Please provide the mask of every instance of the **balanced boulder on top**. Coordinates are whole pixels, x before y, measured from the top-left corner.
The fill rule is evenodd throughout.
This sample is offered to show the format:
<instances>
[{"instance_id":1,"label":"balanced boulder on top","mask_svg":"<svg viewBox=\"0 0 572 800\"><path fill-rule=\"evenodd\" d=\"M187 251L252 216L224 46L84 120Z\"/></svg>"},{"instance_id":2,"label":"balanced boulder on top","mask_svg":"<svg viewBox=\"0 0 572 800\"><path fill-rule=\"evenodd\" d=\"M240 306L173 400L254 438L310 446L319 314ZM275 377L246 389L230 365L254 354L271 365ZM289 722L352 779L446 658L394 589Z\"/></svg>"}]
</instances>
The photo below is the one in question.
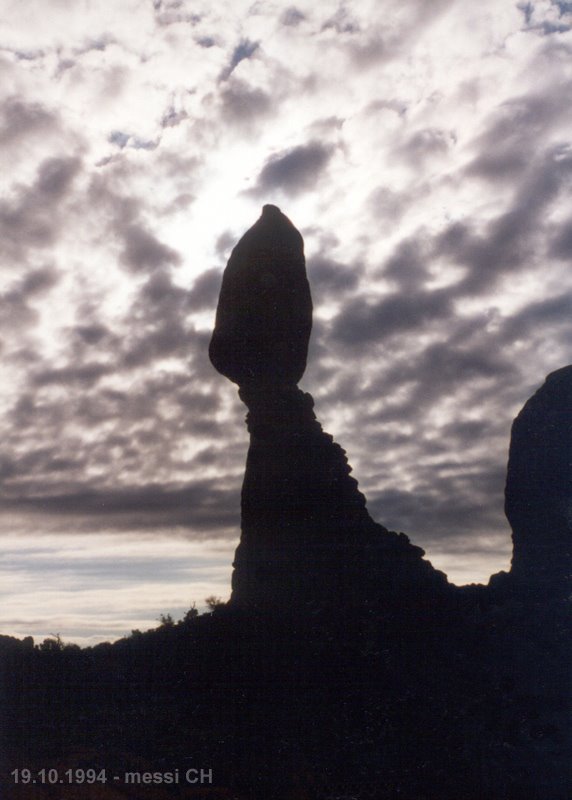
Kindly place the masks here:
<instances>
[{"instance_id":1,"label":"balanced boulder on top","mask_svg":"<svg viewBox=\"0 0 572 800\"><path fill-rule=\"evenodd\" d=\"M233 250L224 274L217 311L215 327L209 349L211 362L219 372L242 387L296 385L304 373L312 324L312 304L306 272L302 237L290 221L275 205L264 205L261 217L243 236Z\"/></svg>"}]
</instances>

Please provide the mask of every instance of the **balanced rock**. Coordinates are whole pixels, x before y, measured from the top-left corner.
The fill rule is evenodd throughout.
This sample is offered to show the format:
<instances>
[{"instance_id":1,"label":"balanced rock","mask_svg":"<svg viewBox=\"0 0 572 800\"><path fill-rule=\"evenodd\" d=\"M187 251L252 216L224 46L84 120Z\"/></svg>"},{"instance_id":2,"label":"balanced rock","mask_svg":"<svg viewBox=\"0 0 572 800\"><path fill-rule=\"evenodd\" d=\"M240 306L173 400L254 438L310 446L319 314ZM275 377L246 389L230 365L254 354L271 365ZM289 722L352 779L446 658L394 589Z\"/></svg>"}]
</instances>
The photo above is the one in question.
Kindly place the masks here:
<instances>
[{"instance_id":1,"label":"balanced rock","mask_svg":"<svg viewBox=\"0 0 572 800\"><path fill-rule=\"evenodd\" d=\"M312 321L312 304L306 272L302 237L286 216L274 205L265 205L261 216L254 226L245 233L233 250L224 274L217 311L215 327L209 349L210 360L220 373L241 386L262 385L295 385L304 373Z\"/></svg>"},{"instance_id":2,"label":"balanced rock","mask_svg":"<svg viewBox=\"0 0 572 800\"><path fill-rule=\"evenodd\" d=\"M572 364L548 375L544 384L527 402L514 421L512 428L505 495L505 511L513 531L513 555L511 577L519 583L528 586L534 591L540 589L550 592L570 591L572 587Z\"/></svg>"},{"instance_id":3,"label":"balanced rock","mask_svg":"<svg viewBox=\"0 0 572 800\"><path fill-rule=\"evenodd\" d=\"M423 550L412 545L404 534L392 533L372 520L342 448L322 429L313 412L313 399L296 385L304 372L312 320L312 303L305 269L302 238L292 224L275 206L266 205L258 222L246 233L233 250L224 275L210 351L211 360L216 369L239 386L239 395L250 411L247 416L250 443L241 499L241 540L236 552L232 582L232 603L236 606L264 609L356 608L447 591L447 579L423 559Z\"/></svg>"}]
</instances>

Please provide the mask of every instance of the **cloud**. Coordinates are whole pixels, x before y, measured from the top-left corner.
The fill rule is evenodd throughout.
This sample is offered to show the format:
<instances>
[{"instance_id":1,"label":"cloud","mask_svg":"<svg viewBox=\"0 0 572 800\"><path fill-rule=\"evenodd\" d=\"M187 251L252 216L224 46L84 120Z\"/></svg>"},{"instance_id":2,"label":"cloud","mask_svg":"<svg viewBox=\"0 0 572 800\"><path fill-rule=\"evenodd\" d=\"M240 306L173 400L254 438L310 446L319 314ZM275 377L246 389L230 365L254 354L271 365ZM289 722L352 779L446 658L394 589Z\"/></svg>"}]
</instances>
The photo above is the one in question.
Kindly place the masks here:
<instances>
[{"instance_id":1,"label":"cloud","mask_svg":"<svg viewBox=\"0 0 572 800\"><path fill-rule=\"evenodd\" d=\"M550 256L563 260L568 260L572 258L572 220L569 220L560 226L560 228L557 234L554 238L550 248Z\"/></svg>"},{"instance_id":2,"label":"cloud","mask_svg":"<svg viewBox=\"0 0 572 800\"><path fill-rule=\"evenodd\" d=\"M361 32L361 26L357 18L350 13L344 4L340 4L336 12L327 19L322 25L322 31L332 30L339 34L355 34Z\"/></svg>"},{"instance_id":3,"label":"cloud","mask_svg":"<svg viewBox=\"0 0 572 800\"><path fill-rule=\"evenodd\" d=\"M250 59L259 49L260 45L260 42L250 40L246 38L240 41L233 51L228 65L221 74L220 79L223 81L228 79L232 74L236 68L242 61Z\"/></svg>"},{"instance_id":4,"label":"cloud","mask_svg":"<svg viewBox=\"0 0 572 800\"><path fill-rule=\"evenodd\" d=\"M128 345L123 355L122 363L126 368L140 367L151 364L158 359L182 355L182 351L189 345L189 333L179 322L160 324L144 329L142 333L136 334Z\"/></svg>"},{"instance_id":5,"label":"cloud","mask_svg":"<svg viewBox=\"0 0 572 800\"><path fill-rule=\"evenodd\" d=\"M459 478L455 481L443 481L440 488L449 495L450 499L445 503L440 494L434 490L425 492L417 487L412 491L407 492L396 489L380 493L372 498L369 504L372 513L385 520L390 527L405 528L414 539L420 520L423 520L424 534L434 547L437 541L444 539L444 530L463 531L463 544L468 551L471 547L470 533L479 534L490 528L497 528L499 524L500 510L500 502L495 509L490 501L491 493L488 486L486 491L479 491L475 488L467 492L459 491ZM475 487L475 470L469 469L465 479L468 485ZM506 549L506 544L500 539L499 548ZM457 472L462 476L462 471L457 464ZM508 544L508 530L505 535Z\"/></svg>"},{"instance_id":6,"label":"cloud","mask_svg":"<svg viewBox=\"0 0 572 800\"><path fill-rule=\"evenodd\" d=\"M11 333L20 332L25 328L30 326L38 320L38 314L34 307L33 302L45 297L61 278L60 273L52 266L44 266L30 271L21 279L17 281L5 292L0 297L0 327Z\"/></svg>"},{"instance_id":7,"label":"cloud","mask_svg":"<svg viewBox=\"0 0 572 800\"><path fill-rule=\"evenodd\" d=\"M357 286L361 271L357 265L342 264L334 259L330 259L325 256L316 255L307 260L307 271L309 280L316 297L324 299L328 296L334 295L338 298L345 292Z\"/></svg>"},{"instance_id":8,"label":"cloud","mask_svg":"<svg viewBox=\"0 0 572 800\"><path fill-rule=\"evenodd\" d=\"M139 224L131 224L122 231L122 235L124 242L124 248L121 254L121 262L131 270L135 272L142 271L152 271L165 265L180 263L181 257L175 250L163 244L152 234Z\"/></svg>"},{"instance_id":9,"label":"cloud","mask_svg":"<svg viewBox=\"0 0 572 800\"><path fill-rule=\"evenodd\" d=\"M168 128L176 127L188 118L188 113L183 109L177 109L172 102L168 108L164 113L161 120L161 127Z\"/></svg>"},{"instance_id":10,"label":"cloud","mask_svg":"<svg viewBox=\"0 0 572 800\"><path fill-rule=\"evenodd\" d=\"M268 113L272 107L271 97L260 88L252 88L242 81L234 80L221 90L222 109L222 116L225 121L231 123L241 123L252 122L255 118Z\"/></svg>"},{"instance_id":11,"label":"cloud","mask_svg":"<svg viewBox=\"0 0 572 800\"><path fill-rule=\"evenodd\" d=\"M51 266L45 266L44 267L33 270L26 275L21 281L17 291L24 298L43 296L53 288L59 281L61 274Z\"/></svg>"},{"instance_id":12,"label":"cloud","mask_svg":"<svg viewBox=\"0 0 572 800\"><path fill-rule=\"evenodd\" d=\"M526 304L523 309L506 320L501 328L501 335L503 342L508 343L524 339L531 340L537 331L542 331L544 336L549 332L554 336L558 335L556 329L560 327L562 331L559 335L566 334L572 315L572 298L566 294L543 299L539 301Z\"/></svg>"},{"instance_id":13,"label":"cloud","mask_svg":"<svg viewBox=\"0 0 572 800\"><path fill-rule=\"evenodd\" d=\"M405 142L397 148L397 152L401 155L415 167L418 168L420 162L435 156L445 155L450 147L454 145L456 138L454 133L436 128L424 128L409 136Z\"/></svg>"},{"instance_id":14,"label":"cloud","mask_svg":"<svg viewBox=\"0 0 572 800\"><path fill-rule=\"evenodd\" d=\"M305 14L294 6L292 6L284 10L280 18L281 24L290 27L296 27L306 19Z\"/></svg>"},{"instance_id":15,"label":"cloud","mask_svg":"<svg viewBox=\"0 0 572 800\"><path fill-rule=\"evenodd\" d=\"M28 102L17 97L8 97L0 108L0 144L6 146L15 143L19 144L32 136L39 136L50 130L54 130L58 125L57 115L37 102Z\"/></svg>"},{"instance_id":16,"label":"cloud","mask_svg":"<svg viewBox=\"0 0 572 800\"><path fill-rule=\"evenodd\" d=\"M430 262L427 237L420 232L399 242L394 252L387 260L380 271L384 278L391 280L403 293L419 292L429 277L428 266Z\"/></svg>"},{"instance_id":17,"label":"cloud","mask_svg":"<svg viewBox=\"0 0 572 800\"><path fill-rule=\"evenodd\" d=\"M109 364L103 364L95 362L94 363L56 369L49 369L36 372L32 377L33 384L38 387L54 384L64 386L69 384L80 383L87 387L92 386L104 375L108 374L112 369Z\"/></svg>"},{"instance_id":18,"label":"cloud","mask_svg":"<svg viewBox=\"0 0 572 800\"><path fill-rule=\"evenodd\" d=\"M570 17L572 6L569 2L559 2L556 0L550 0L550 3L521 3L517 4L517 8L523 13L525 23L527 30L537 32L544 36L549 36L553 34L560 34L568 32L571 28L572 19Z\"/></svg>"},{"instance_id":19,"label":"cloud","mask_svg":"<svg viewBox=\"0 0 572 800\"><path fill-rule=\"evenodd\" d=\"M453 223L435 239L435 254L447 255L458 264L462 264L469 268L458 288L459 295L492 290L504 276L533 266L535 254L543 237L542 214L546 213L563 190L567 190L572 172L572 153L567 146L556 145L548 148L535 159L515 192L513 205L485 224L482 234L475 233L467 223Z\"/></svg>"},{"instance_id":20,"label":"cloud","mask_svg":"<svg viewBox=\"0 0 572 800\"><path fill-rule=\"evenodd\" d=\"M82 530L96 531L104 525L106 529L129 530L135 527L147 530L157 527L182 527L203 533L207 531L212 535L218 531L225 537L231 529L233 537L238 526L239 515L236 503L236 490L220 488L217 480L198 481L187 487L174 489L151 485L96 492L89 491L45 496L30 496L16 500L4 499L1 509L5 512L31 512L38 514L70 516L82 521Z\"/></svg>"},{"instance_id":21,"label":"cloud","mask_svg":"<svg viewBox=\"0 0 572 800\"><path fill-rule=\"evenodd\" d=\"M345 346L360 347L368 342L382 341L395 335L419 328L423 325L436 321L442 325L452 313L451 292L447 290L432 291L407 294L396 293L378 300L370 301L362 296L348 303L336 318L332 330L333 338Z\"/></svg>"},{"instance_id":22,"label":"cloud","mask_svg":"<svg viewBox=\"0 0 572 800\"><path fill-rule=\"evenodd\" d=\"M85 368L69 369L40 375L28 395L21 395L11 415L16 434L7 436L4 442L4 496L14 503L36 495L59 498L65 506L65 498L78 496L78 514L83 495L112 493L122 487L136 493L139 484L154 481L157 492L170 490L174 483L187 482L198 471L204 478L208 471L221 487L226 484L224 469L237 469L245 454L237 450L235 457L232 441L237 432L225 422L215 419L220 407L218 395L202 382L198 383L184 373L150 375L145 373L133 376L132 384L122 391L109 388L103 376L89 365ZM189 455L200 441L216 441L225 436L227 443L224 467L219 455L218 465L207 468L204 458L194 464L194 456ZM23 437L29 439L30 447L23 455L16 445ZM238 491L238 471L230 483ZM47 504L46 514L53 508Z\"/></svg>"},{"instance_id":23,"label":"cloud","mask_svg":"<svg viewBox=\"0 0 572 800\"><path fill-rule=\"evenodd\" d=\"M75 331L87 345L97 345L102 339L108 335L109 331L104 325L96 323L81 325L76 326Z\"/></svg>"},{"instance_id":24,"label":"cloud","mask_svg":"<svg viewBox=\"0 0 572 800\"><path fill-rule=\"evenodd\" d=\"M218 268L212 268L203 273L195 282L188 296L188 307L195 311L206 309L212 309L216 307L222 279L222 271Z\"/></svg>"},{"instance_id":25,"label":"cloud","mask_svg":"<svg viewBox=\"0 0 572 800\"><path fill-rule=\"evenodd\" d=\"M57 200L66 195L74 178L77 174L81 166L81 162L78 158L60 157L46 159L39 167L35 189L43 201L48 201Z\"/></svg>"},{"instance_id":26,"label":"cloud","mask_svg":"<svg viewBox=\"0 0 572 800\"><path fill-rule=\"evenodd\" d=\"M332 147L313 140L307 144L299 146L277 153L269 159L260 172L255 186L254 193L260 196L279 190L289 195L295 195L314 187L333 154Z\"/></svg>"},{"instance_id":27,"label":"cloud","mask_svg":"<svg viewBox=\"0 0 572 800\"><path fill-rule=\"evenodd\" d=\"M544 144L544 137L570 118L570 111L561 104L560 91L538 94L533 92L506 100L493 113L485 131L477 137L474 144L480 153L467 165L467 173L496 183L522 177L537 158L539 144Z\"/></svg>"},{"instance_id":28,"label":"cloud","mask_svg":"<svg viewBox=\"0 0 572 800\"><path fill-rule=\"evenodd\" d=\"M409 410L413 417L441 396L450 396L454 390L467 388L472 382L485 388L500 377L507 382L516 374L516 369L509 359L491 351L485 336L472 338L462 346L455 346L450 343L445 344L437 342L429 345L418 354L409 353L409 358L386 372L383 379L389 385L411 384L413 388L410 395ZM461 326L457 324L455 331L462 334ZM406 411L403 418L407 418Z\"/></svg>"},{"instance_id":29,"label":"cloud","mask_svg":"<svg viewBox=\"0 0 572 800\"><path fill-rule=\"evenodd\" d=\"M4 251L6 263L26 261L27 251L31 248L46 248L53 244L66 222L63 206L65 200L70 195L73 183L81 168L81 161L76 157L51 157L42 161L38 167L34 181L28 186L17 187L14 196L9 200L0 200L0 251Z\"/></svg>"},{"instance_id":30,"label":"cloud","mask_svg":"<svg viewBox=\"0 0 572 800\"><path fill-rule=\"evenodd\" d=\"M161 260L154 264L156 269L142 286L131 307L127 334L120 346L120 361L123 366L129 368L149 365L159 358L178 356L184 356L196 343L195 329L187 319L190 308L189 292L174 284L169 274L160 268ZM163 258L161 249L157 252Z\"/></svg>"},{"instance_id":31,"label":"cloud","mask_svg":"<svg viewBox=\"0 0 572 800\"><path fill-rule=\"evenodd\" d=\"M376 222L383 220L394 223L398 223L406 211L408 206L412 199L406 192L398 192L387 186L380 186L373 190L368 199L368 204L371 215Z\"/></svg>"}]
</instances>

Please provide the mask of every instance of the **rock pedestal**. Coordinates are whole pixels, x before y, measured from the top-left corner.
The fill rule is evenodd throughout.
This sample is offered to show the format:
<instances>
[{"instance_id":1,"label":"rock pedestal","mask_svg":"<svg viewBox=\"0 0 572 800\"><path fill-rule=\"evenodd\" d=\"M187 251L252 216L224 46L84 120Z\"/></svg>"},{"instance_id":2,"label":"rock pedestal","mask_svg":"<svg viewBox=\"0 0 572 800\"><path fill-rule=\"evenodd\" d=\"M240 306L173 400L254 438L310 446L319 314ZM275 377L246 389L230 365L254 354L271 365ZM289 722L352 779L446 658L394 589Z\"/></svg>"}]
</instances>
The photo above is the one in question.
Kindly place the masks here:
<instances>
[{"instance_id":1,"label":"rock pedestal","mask_svg":"<svg viewBox=\"0 0 572 800\"><path fill-rule=\"evenodd\" d=\"M251 438L242 493L242 534L234 565L232 601L245 606L319 609L337 607L365 609L385 600L422 595L428 591L440 591L446 584L444 577L423 560L424 551L412 545L404 534L390 532L373 521L367 512L365 499L351 473L345 452L322 428L313 413L313 398L296 387L272 394L240 391L240 396L249 408L247 423Z\"/></svg>"}]
</instances>

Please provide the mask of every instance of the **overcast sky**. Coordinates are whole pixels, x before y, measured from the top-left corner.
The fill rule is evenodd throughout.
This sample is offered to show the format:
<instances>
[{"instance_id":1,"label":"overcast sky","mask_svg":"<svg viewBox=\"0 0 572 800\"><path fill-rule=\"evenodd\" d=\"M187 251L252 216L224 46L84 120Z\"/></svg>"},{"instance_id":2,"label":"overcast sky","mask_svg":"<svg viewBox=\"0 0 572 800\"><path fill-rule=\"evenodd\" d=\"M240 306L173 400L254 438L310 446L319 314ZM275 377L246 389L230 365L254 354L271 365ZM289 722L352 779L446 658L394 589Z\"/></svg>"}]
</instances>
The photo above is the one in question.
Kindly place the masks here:
<instances>
[{"instance_id":1,"label":"overcast sky","mask_svg":"<svg viewBox=\"0 0 572 800\"><path fill-rule=\"evenodd\" d=\"M405 531L457 583L480 581L510 564L510 532L503 514L503 490L511 420L547 373L572 361L572 203L572 2L494 0L363 0L290 3L188 0L0 0L0 343L2 378L0 390L1 570L0 632L19 636L56 634L84 644L153 625L160 613L181 614L210 593L228 597L231 558L239 537L239 495L247 446L243 408L232 385L212 370L206 354L223 267L237 238L258 218L263 203L277 204L303 234L315 311L309 366L301 386L313 394L322 426L345 448L373 516L389 528Z\"/></svg>"}]
</instances>

